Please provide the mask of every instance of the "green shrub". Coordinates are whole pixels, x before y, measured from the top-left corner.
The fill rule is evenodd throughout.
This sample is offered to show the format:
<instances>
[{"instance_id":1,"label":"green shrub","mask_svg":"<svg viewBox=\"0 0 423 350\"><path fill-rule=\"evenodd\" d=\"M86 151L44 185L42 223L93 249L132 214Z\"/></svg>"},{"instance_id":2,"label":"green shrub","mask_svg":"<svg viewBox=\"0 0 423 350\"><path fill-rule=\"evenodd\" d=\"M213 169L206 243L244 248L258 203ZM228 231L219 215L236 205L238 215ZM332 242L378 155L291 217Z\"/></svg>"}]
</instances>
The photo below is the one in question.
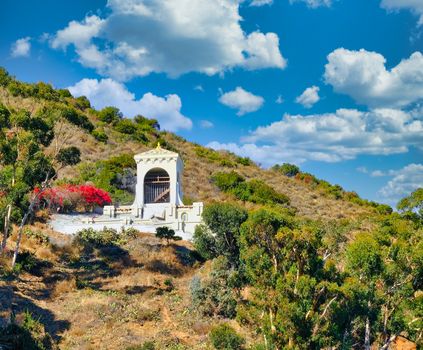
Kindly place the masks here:
<instances>
[{"instance_id":1,"label":"green shrub","mask_svg":"<svg viewBox=\"0 0 423 350\"><path fill-rule=\"evenodd\" d=\"M156 230L155 236L160 239L165 239L167 243L168 245L171 239L177 241L182 239L181 237L177 236L176 235L174 230L164 226L162 227L157 227Z\"/></svg>"},{"instance_id":2,"label":"green shrub","mask_svg":"<svg viewBox=\"0 0 423 350\"><path fill-rule=\"evenodd\" d=\"M98 129L96 129L92 131L92 135L96 140L100 142L107 143L108 139L108 138L107 134L103 131Z\"/></svg>"},{"instance_id":3,"label":"green shrub","mask_svg":"<svg viewBox=\"0 0 423 350\"><path fill-rule=\"evenodd\" d=\"M150 132L154 130L156 131L160 130L160 126L157 120L155 119L149 119L143 116L139 115L138 115L134 117L134 122L139 126L140 130Z\"/></svg>"},{"instance_id":4,"label":"green shrub","mask_svg":"<svg viewBox=\"0 0 423 350\"><path fill-rule=\"evenodd\" d=\"M69 90L67 89L58 89L57 91L60 97L63 98L71 98L73 97Z\"/></svg>"},{"instance_id":5,"label":"green shrub","mask_svg":"<svg viewBox=\"0 0 423 350\"><path fill-rule=\"evenodd\" d=\"M24 252L19 253L17 257L16 263L14 267L15 272L20 273L18 272L24 271L30 273L35 273L39 272L38 270L42 267L42 263L37 259L33 253L26 251L22 251Z\"/></svg>"},{"instance_id":6,"label":"green shrub","mask_svg":"<svg viewBox=\"0 0 423 350\"><path fill-rule=\"evenodd\" d=\"M212 344L216 350L240 350L244 349L245 340L242 336L238 335L234 329L230 326L228 324L224 323L212 329L210 333L210 339Z\"/></svg>"},{"instance_id":7,"label":"green shrub","mask_svg":"<svg viewBox=\"0 0 423 350\"><path fill-rule=\"evenodd\" d=\"M248 215L246 210L240 206L229 203L215 203L205 207L202 216L205 225L197 225L194 235L194 245L199 254L204 258L209 259L217 257L221 255L225 256L231 264L235 266L238 264L239 252L239 230L242 223L246 221Z\"/></svg>"},{"instance_id":8,"label":"green shrub","mask_svg":"<svg viewBox=\"0 0 423 350\"><path fill-rule=\"evenodd\" d=\"M118 122L122 118L122 114L119 110L118 108L109 106L104 108L98 113L98 117L100 121L110 124L114 124Z\"/></svg>"},{"instance_id":9,"label":"green shrub","mask_svg":"<svg viewBox=\"0 0 423 350\"><path fill-rule=\"evenodd\" d=\"M253 161L248 157L240 157L236 156L236 162L240 164L245 166L249 166L253 164Z\"/></svg>"},{"instance_id":10,"label":"green shrub","mask_svg":"<svg viewBox=\"0 0 423 350\"><path fill-rule=\"evenodd\" d=\"M236 163L228 159L224 158L219 161L219 165L225 167L236 167Z\"/></svg>"},{"instance_id":11,"label":"green shrub","mask_svg":"<svg viewBox=\"0 0 423 350\"><path fill-rule=\"evenodd\" d=\"M154 350L156 349L154 344L155 343L151 341L147 341L142 344L133 346L130 346L125 349L127 350Z\"/></svg>"},{"instance_id":12,"label":"green shrub","mask_svg":"<svg viewBox=\"0 0 423 350\"><path fill-rule=\"evenodd\" d=\"M166 287L166 291L170 292L171 291L175 288L173 281L171 278L167 278L166 280L165 278L164 284Z\"/></svg>"},{"instance_id":13,"label":"green shrub","mask_svg":"<svg viewBox=\"0 0 423 350\"><path fill-rule=\"evenodd\" d=\"M5 69L2 67L0 67L0 86L6 87L12 80L13 79L9 74L6 69Z\"/></svg>"},{"instance_id":14,"label":"green shrub","mask_svg":"<svg viewBox=\"0 0 423 350\"><path fill-rule=\"evenodd\" d=\"M285 195L277 192L271 187L262 181L254 179L246 182L244 178L234 171L229 172L219 172L213 175L212 179L215 185L224 192L232 193L237 198L243 201L247 201L260 204L279 204L286 205L290 202L289 198Z\"/></svg>"},{"instance_id":15,"label":"green shrub","mask_svg":"<svg viewBox=\"0 0 423 350\"><path fill-rule=\"evenodd\" d=\"M237 166L235 161L231 160L231 155L227 153L226 154L221 152L216 151L199 145L196 145L195 150L196 155L199 157L206 159L207 161L219 164L221 166L229 167L233 167ZM237 157L233 155L232 157Z\"/></svg>"},{"instance_id":16,"label":"green shrub","mask_svg":"<svg viewBox=\"0 0 423 350\"><path fill-rule=\"evenodd\" d=\"M26 227L25 229L24 227L23 233L28 237L32 238L38 242L40 244L41 244L45 245L49 243L49 236L40 230L32 231L30 228Z\"/></svg>"},{"instance_id":17,"label":"green shrub","mask_svg":"<svg viewBox=\"0 0 423 350\"><path fill-rule=\"evenodd\" d=\"M134 172L136 168L136 164L132 154L124 154L112 157L107 160L102 160L95 163L88 162L78 165L79 175L78 183L92 182L96 186L108 192L111 196L114 202L118 202L122 204L133 202L134 198L133 188L129 185L122 184L122 177L126 177L135 176Z\"/></svg>"},{"instance_id":18,"label":"green shrub","mask_svg":"<svg viewBox=\"0 0 423 350\"><path fill-rule=\"evenodd\" d=\"M68 122L84 129L88 131L88 132L92 132L94 130L94 126L88 118L88 117L74 109L75 108L67 107L63 107L60 112L63 118L67 120Z\"/></svg>"},{"instance_id":19,"label":"green shrub","mask_svg":"<svg viewBox=\"0 0 423 350\"><path fill-rule=\"evenodd\" d=\"M213 181L216 186L223 191L226 192L236 189L239 185L241 183L245 182L245 179L235 171L232 171L227 173L225 172L219 172L213 175L212 178Z\"/></svg>"},{"instance_id":20,"label":"green shrub","mask_svg":"<svg viewBox=\"0 0 423 350\"><path fill-rule=\"evenodd\" d=\"M81 154L80 150L77 147L73 146L69 146L71 147L67 147L60 149L56 157L57 161L63 165L74 165L78 164L81 160L80 158Z\"/></svg>"},{"instance_id":21,"label":"green shrub","mask_svg":"<svg viewBox=\"0 0 423 350\"><path fill-rule=\"evenodd\" d=\"M10 126L9 121L10 123L10 112L7 107L0 103L0 129L5 128Z\"/></svg>"},{"instance_id":22,"label":"green shrub","mask_svg":"<svg viewBox=\"0 0 423 350\"><path fill-rule=\"evenodd\" d=\"M75 244L79 244L83 245L90 244L96 246L104 246L121 245L126 243L130 239L136 237L138 231L132 228L123 229L119 233L116 229L106 228L97 231L92 228L83 229L77 232L74 241Z\"/></svg>"},{"instance_id":23,"label":"green shrub","mask_svg":"<svg viewBox=\"0 0 423 350\"><path fill-rule=\"evenodd\" d=\"M285 195L277 192L271 187L262 181L254 179L248 182L249 191L251 194L248 200L254 203L267 204L289 204L289 198Z\"/></svg>"},{"instance_id":24,"label":"green shrub","mask_svg":"<svg viewBox=\"0 0 423 350\"><path fill-rule=\"evenodd\" d=\"M47 84L43 82L39 82L35 84L35 87L34 92L36 97L52 101L59 101L61 96L60 96L59 92L52 87L51 84Z\"/></svg>"},{"instance_id":25,"label":"green shrub","mask_svg":"<svg viewBox=\"0 0 423 350\"><path fill-rule=\"evenodd\" d=\"M220 161L221 160L221 156L217 151L204 147L200 146L196 146L195 148L195 152L198 157L204 158L212 162Z\"/></svg>"},{"instance_id":26,"label":"green shrub","mask_svg":"<svg viewBox=\"0 0 423 350\"><path fill-rule=\"evenodd\" d=\"M115 125L115 130L121 133L130 135L134 134L137 130L137 126L131 120L127 119L121 119L123 120L119 120Z\"/></svg>"},{"instance_id":27,"label":"green shrub","mask_svg":"<svg viewBox=\"0 0 423 350\"><path fill-rule=\"evenodd\" d=\"M41 350L54 349L55 347L51 336L46 332L43 324L38 320L33 318L32 314L28 310L24 312L22 323L18 324L14 322L3 328L0 328L0 343L4 349L14 349L37 350Z\"/></svg>"},{"instance_id":28,"label":"green shrub","mask_svg":"<svg viewBox=\"0 0 423 350\"><path fill-rule=\"evenodd\" d=\"M238 290L240 289L244 282L242 273L237 269L231 265L226 257L221 256L215 259L212 265L212 269L209 275L201 280L197 275L191 280L190 287L192 306L201 313L206 316L221 316L227 318L234 318L236 315L236 310L239 298Z\"/></svg>"},{"instance_id":29,"label":"green shrub","mask_svg":"<svg viewBox=\"0 0 423 350\"><path fill-rule=\"evenodd\" d=\"M289 177L293 177L299 173L300 171L299 167L293 164L287 163L282 163L284 164L280 165L277 164L272 167L273 170L280 172L284 175Z\"/></svg>"},{"instance_id":30,"label":"green shrub","mask_svg":"<svg viewBox=\"0 0 423 350\"><path fill-rule=\"evenodd\" d=\"M83 96L81 96L76 98L75 99L75 105L78 109L83 110L90 108L91 108L91 106L90 102L87 97Z\"/></svg>"}]
</instances>

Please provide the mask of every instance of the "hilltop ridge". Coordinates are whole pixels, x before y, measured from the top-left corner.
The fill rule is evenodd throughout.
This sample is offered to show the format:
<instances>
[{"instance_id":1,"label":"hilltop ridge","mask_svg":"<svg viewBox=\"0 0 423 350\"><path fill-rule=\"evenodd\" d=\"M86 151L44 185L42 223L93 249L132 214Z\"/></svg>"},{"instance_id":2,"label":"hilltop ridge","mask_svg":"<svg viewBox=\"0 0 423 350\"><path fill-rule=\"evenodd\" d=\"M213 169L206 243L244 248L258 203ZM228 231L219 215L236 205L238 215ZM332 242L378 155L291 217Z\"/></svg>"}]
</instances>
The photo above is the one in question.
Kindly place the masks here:
<instances>
[{"instance_id":1,"label":"hilltop ridge","mask_svg":"<svg viewBox=\"0 0 423 350\"><path fill-rule=\"evenodd\" d=\"M89 101L84 98L73 98L67 90L53 90L48 84L38 83L40 88L36 88L38 84L27 84L14 80L6 85L4 77L0 82L0 103L12 109L25 109L35 114L43 110L48 112L68 109L83 117L83 121L70 117L67 125L68 135L64 141L65 145L77 146L80 150L83 164L92 163L121 155L130 155L148 150L161 141L163 147L179 153L184 160L185 168L183 180L184 193L187 198L206 202L226 200L230 198L215 187L211 181L212 174L221 171L236 171L247 179L255 179L262 180L279 192L288 196L297 213L313 219L339 219L372 215L375 211L376 204L361 200L356 194L344 191L337 186L336 194L327 182L323 187L316 182L316 178L309 174L305 177L288 177L272 169L263 169L253 162L226 151L216 151L188 141L170 132L160 131L151 126L157 121L142 126L142 134L134 136L132 121L119 115L119 122L113 126L114 120L102 121L99 117L99 112L91 108ZM60 172L59 179L77 176L81 166L67 167ZM55 140L50 147L54 147L59 140ZM55 97L53 91L59 91Z\"/></svg>"}]
</instances>

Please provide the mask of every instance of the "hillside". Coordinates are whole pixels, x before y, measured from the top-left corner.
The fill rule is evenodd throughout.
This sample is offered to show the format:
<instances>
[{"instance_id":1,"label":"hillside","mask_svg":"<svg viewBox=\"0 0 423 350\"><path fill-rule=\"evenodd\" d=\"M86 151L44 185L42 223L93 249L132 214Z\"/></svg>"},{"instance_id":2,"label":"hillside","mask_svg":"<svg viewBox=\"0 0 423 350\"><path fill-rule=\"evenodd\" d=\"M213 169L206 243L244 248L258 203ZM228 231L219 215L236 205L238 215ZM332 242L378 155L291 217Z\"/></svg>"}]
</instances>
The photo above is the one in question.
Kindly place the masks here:
<instances>
[{"instance_id":1,"label":"hillside","mask_svg":"<svg viewBox=\"0 0 423 350\"><path fill-rule=\"evenodd\" d=\"M313 219L336 219L365 217L373 212L372 208L356 204L349 201L334 199L322 192L300 181L295 180L275 171L263 169L253 163L247 166L239 163L236 156L226 152L209 150L183 139L172 133L162 132L158 135L148 135L149 139L147 143L136 142L126 135L118 132L100 122L102 128L108 136L108 140L106 144L97 140L85 130L69 123L65 128L69 131L64 145L77 145L81 152L81 161L92 162L100 160L106 160L113 156L124 154L135 154L149 149L156 146L158 139L166 141L164 146L176 151L180 154L184 161L185 167L183 181L184 192L187 197L204 202L227 200L228 196L220 192L210 181L211 176L214 172L235 170L248 179L253 178L265 181L277 191L286 195L290 198L292 206L297 209L299 214ZM10 92L0 87L0 103L16 109L26 109L34 113L49 104L49 102L33 98L23 98L19 96L12 96ZM59 177L72 177L78 174L76 169L68 167L62 170ZM88 110L84 110L87 116L94 125L99 123L98 118ZM52 145L56 145L56 139Z\"/></svg>"},{"instance_id":2,"label":"hillside","mask_svg":"<svg viewBox=\"0 0 423 350\"><path fill-rule=\"evenodd\" d=\"M30 147L16 157L16 162L23 162L15 173L13 161L0 161L0 225L6 226L7 200L15 200L16 211L11 217L13 225L5 250L0 259L0 349L54 349L201 350L355 349L389 347L399 335L420 345L422 339L422 296L423 232L422 219L411 210L400 215L386 206L364 200L353 193L297 170L289 174L278 167L264 169L249 160L228 152L215 151L185 140L173 133L160 131L157 121L140 116L130 121L113 108L96 111L85 97L73 98L67 90L56 90L44 83L28 84L17 81L0 69L0 134L0 152L13 158L13 141L28 140ZM86 229L73 238L48 229L49 210L39 209L24 228L16 265L12 269L10 263L18 237L18 226L28 205L28 192L37 190L42 178L26 186L27 177L39 179L24 154L38 148L37 159L58 154L57 149L76 147L81 156L71 165L60 167L52 185L90 183L109 192L115 202L130 203L133 198L134 154L156 147L158 142L165 148L180 153L185 167L183 182L185 203L205 201L204 225L200 226L193 242L160 240L152 235L130 229L120 232L105 229L98 233ZM35 137L47 139L44 146L30 144ZM9 180L16 176L22 183L22 188ZM35 125L33 132L22 120ZM14 124L8 122L9 114L14 118Z\"/></svg>"}]
</instances>

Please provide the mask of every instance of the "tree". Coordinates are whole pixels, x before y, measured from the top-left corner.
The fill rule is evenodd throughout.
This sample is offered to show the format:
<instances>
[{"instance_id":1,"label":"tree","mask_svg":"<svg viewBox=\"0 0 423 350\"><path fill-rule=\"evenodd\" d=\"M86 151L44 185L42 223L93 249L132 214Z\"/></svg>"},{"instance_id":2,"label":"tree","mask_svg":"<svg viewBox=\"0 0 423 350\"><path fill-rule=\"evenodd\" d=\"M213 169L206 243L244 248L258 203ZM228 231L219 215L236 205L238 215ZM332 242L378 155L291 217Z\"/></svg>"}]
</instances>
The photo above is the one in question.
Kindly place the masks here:
<instances>
[{"instance_id":1,"label":"tree","mask_svg":"<svg viewBox=\"0 0 423 350\"><path fill-rule=\"evenodd\" d=\"M374 303L375 298L376 288L378 278L383 268L382 263L382 258L380 254L380 248L376 240L368 234L360 234L348 247L346 253L346 269L353 277L357 278L357 282L360 286L360 290L365 290L364 300L362 302L368 305L365 313L364 346L365 350L370 350L371 342L371 331L372 323L376 318L378 306Z\"/></svg>"},{"instance_id":2,"label":"tree","mask_svg":"<svg viewBox=\"0 0 423 350\"><path fill-rule=\"evenodd\" d=\"M94 126L88 118L88 117L75 109L71 107L62 107L58 110L60 110L60 117L63 118L72 124L82 128L88 131L88 132L92 132L94 130Z\"/></svg>"},{"instance_id":3,"label":"tree","mask_svg":"<svg viewBox=\"0 0 423 350\"><path fill-rule=\"evenodd\" d=\"M98 116L99 120L109 124L116 124L122 117L122 115L118 108L109 106L102 109L98 114Z\"/></svg>"},{"instance_id":4,"label":"tree","mask_svg":"<svg viewBox=\"0 0 423 350\"><path fill-rule=\"evenodd\" d=\"M162 227L157 227L155 236L160 239L165 239L167 243L168 246L170 242L170 240L172 240L177 241L182 239L181 237L177 236L176 235L174 230L164 226Z\"/></svg>"},{"instance_id":5,"label":"tree","mask_svg":"<svg viewBox=\"0 0 423 350\"><path fill-rule=\"evenodd\" d=\"M240 350L244 349L245 339L238 334L236 332L233 328L226 323L220 325L213 328L210 333L210 339L213 345L216 350Z\"/></svg>"},{"instance_id":6,"label":"tree","mask_svg":"<svg viewBox=\"0 0 423 350\"><path fill-rule=\"evenodd\" d=\"M247 211L240 206L228 203L216 203L208 206L204 209L202 216L205 225L197 227L194 236L194 244L198 252L205 258L214 258L221 255L225 256L232 266L237 266L239 262L239 232L241 224L247 219Z\"/></svg>"},{"instance_id":7,"label":"tree","mask_svg":"<svg viewBox=\"0 0 423 350\"><path fill-rule=\"evenodd\" d=\"M76 107L80 109L80 110L84 110L88 108L91 108L91 106L90 102L86 96L79 96L81 97L77 97L75 100Z\"/></svg>"},{"instance_id":8,"label":"tree","mask_svg":"<svg viewBox=\"0 0 423 350\"><path fill-rule=\"evenodd\" d=\"M41 147L49 145L54 137L53 126L37 116L32 116L26 111L21 111L12 114L6 110L3 105L2 110L3 117L8 120L6 127L0 131L0 165L2 165L2 188L1 190L4 194L4 199L6 207L3 223L3 238L0 250L3 251L6 245L12 221L17 222L23 217L27 201L26 194L38 183L44 180L47 175L55 173L48 159L44 154Z\"/></svg>"},{"instance_id":9,"label":"tree","mask_svg":"<svg viewBox=\"0 0 423 350\"><path fill-rule=\"evenodd\" d=\"M107 143L108 139L108 137L106 133L103 130L99 129L95 129L94 131L93 129L92 135L96 140L105 143Z\"/></svg>"},{"instance_id":10,"label":"tree","mask_svg":"<svg viewBox=\"0 0 423 350\"><path fill-rule=\"evenodd\" d=\"M58 89L57 91L61 98L72 98L72 95L68 89Z\"/></svg>"},{"instance_id":11,"label":"tree","mask_svg":"<svg viewBox=\"0 0 423 350\"><path fill-rule=\"evenodd\" d=\"M66 148L62 148L58 153L56 158L58 162L63 164L70 165L74 165L78 164L81 160L80 158L81 154L80 150L76 147L75 146L71 146Z\"/></svg>"},{"instance_id":12,"label":"tree","mask_svg":"<svg viewBox=\"0 0 423 350\"><path fill-rule=\"evenodd\" d=\"M397 209L403 212L411 212L415 211L419 216L422 220L423 218L423 188L418 188L408 196L400 200L397 205Z\"/></svg>"},{"instance_id":13,"label":"tree","mask_svg":"<svg viewBox=\"0 0 423 350\"><path fill-rule=\"evenodd\" d=\"M76 151L71 149L72 157L57 157L63 148L66 139L62 121L63 117L60 113L52 115L42 115L48 110L42 109L32 116L28 111L23 110L9 114L7 129L0 129L0 164L2 168L0 186L0 190L3 194L3 202L5 209L0 211L4 213L3 224L3 238L0 251L4 251L10 231L11 224L14 222L18 224L18 234L11 265L15 265L19 250L23 229L34 212L40 195L48 188L60 169L69 163L76 164ZM56 128L58 136L54 147L47 153L47 147L52 144ZM34 188L38 188L38 192L34 193Z\"/></svg>"},{"instance_id":14,"label":"tree","mask_svg":"<svg viewBox=\"0 0 423 350\"><path fill-rule=\"evenodd\" d=\"M293 177L299 173L300 173L300 171L299 167L293 164L287 163L283 163L282 165L278 165L278 164L275 165L271 168L273 169L280 172L284 175L289 177Z\"/></svg>"},{"instance_id":15,"label":"tree","mask_svg":"<svg viewBox=\"0 0 423 350\"><path fill-rule=\"evenodd\" d=\"M144 131L148 131L152 128L158 131L160 130L160 125L156 119L149 119L141 115L136 115L134 118L135 123L137 123Z\"/></svg>"},{"instance_id":16,"label":"tree","mask_svg":"<svg viewBox=\"0 0 423 350\"><path fill-rule=\"evenodd\" d=\"M13 79L6 70L2 67L0 67L0 86L6 87Z\"/></svg>"},{"instance_id":17,"label":"tree","mask_svg":"<svg viewBox=\"0 0 423 350\"><path fill-rule=\"evenodd\" d=\"M220 256L212 261L210 274L201 278L197 275L192 279L190 287L193 307L204 315L211 316L219 316L227 318L234 318L236 315L237 304L240 299L240 293L243 283L242 272L238 269L230 265L226 257Z\"/></svg>"},{"instance_id":18,"label":"tree","mask_svg":"<svg viewBox=\"0 0 423 350\"><path fill-rule=\"evenodd\" d=\"M131 120L127 119L122 119L116 123L115 128L117 131L126 134L130 134L130 135L135 133L137 129L137 126Z\"/></svg>"},{"instance_id":19,"label":"tree","mask_svg":"<svg viewBox=\"0 0 423 350\"><path fill-rule=\"evenodd\" d=\"M341 306L342 294L337 283L340 277L333 267L324 264L322 244L322 229L316 223L299 221L287 212L263 209L251 213L241 229L241 259L247 279L251 287L251 296L248 302L240 308L239 315L243 321L255 325L263 336L266 348L285 349L306 349L329 348L339 346L342 340L343 329L338 329L336 320L343 314L344 310Z\"/></svg>"}]
</instances>

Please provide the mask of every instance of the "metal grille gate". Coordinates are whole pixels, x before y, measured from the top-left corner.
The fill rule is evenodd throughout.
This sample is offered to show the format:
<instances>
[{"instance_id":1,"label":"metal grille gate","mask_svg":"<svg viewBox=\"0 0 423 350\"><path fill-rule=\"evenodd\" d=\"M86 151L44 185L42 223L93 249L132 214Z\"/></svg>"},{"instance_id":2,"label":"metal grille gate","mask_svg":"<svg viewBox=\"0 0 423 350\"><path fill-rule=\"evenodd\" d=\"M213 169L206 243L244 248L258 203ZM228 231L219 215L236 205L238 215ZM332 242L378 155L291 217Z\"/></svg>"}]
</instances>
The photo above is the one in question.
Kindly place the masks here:
<instances>
[{"instance_id":1,"label":"metal grille gate","mask_svg":"<svg viewBox=\"0 0 423 350\"><path fill-rule=\"evenodd\" d=\"M165 170L161 169L152 169L146 174L144 182L144 193L145 203L165 203L170 202L170 178L168 174Z\"/></svg>"}]
</instances>

